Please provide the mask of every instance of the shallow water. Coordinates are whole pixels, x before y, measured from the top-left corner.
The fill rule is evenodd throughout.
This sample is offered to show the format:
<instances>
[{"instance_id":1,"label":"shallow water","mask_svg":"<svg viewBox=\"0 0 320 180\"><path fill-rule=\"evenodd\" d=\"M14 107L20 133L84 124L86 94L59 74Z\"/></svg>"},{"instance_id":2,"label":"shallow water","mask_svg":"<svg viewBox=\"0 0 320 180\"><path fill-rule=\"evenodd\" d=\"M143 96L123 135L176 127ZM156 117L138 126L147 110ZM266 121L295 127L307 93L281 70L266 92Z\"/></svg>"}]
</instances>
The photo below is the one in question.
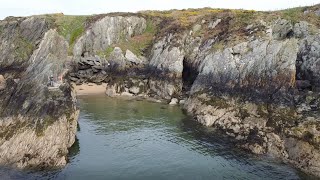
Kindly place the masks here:
<instances>
[{"instance_id":1,"label":"shallow water","mask_svg":"<svg viewBox=\"0 0 320 180\"><path fill-rule=\"evenodd\" d=\"M189 117L185 116L179 107L143 101L132 101L110 98L103 96L82 96L79 100L81 110L77 137L77 141L71 149L70 162L65 168L52 172L20 172L7 168L0 168L0 179L69 179L73 180L92 179L184 179L299 179L303 179L308 177L294 169L265 156L256 156L235 148L232 141L213 129L204 127L193 121Z\"/></svg>"}]
</instances>

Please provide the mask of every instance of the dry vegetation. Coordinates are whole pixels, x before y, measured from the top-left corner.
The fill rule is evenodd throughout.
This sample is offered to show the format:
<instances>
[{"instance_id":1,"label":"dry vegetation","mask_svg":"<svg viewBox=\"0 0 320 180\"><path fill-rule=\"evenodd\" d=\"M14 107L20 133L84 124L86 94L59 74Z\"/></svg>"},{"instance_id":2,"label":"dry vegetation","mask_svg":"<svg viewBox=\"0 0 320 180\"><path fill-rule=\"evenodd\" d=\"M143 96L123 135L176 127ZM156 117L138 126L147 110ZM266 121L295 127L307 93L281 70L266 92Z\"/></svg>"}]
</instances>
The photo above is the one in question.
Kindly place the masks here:
<instances>
[{"instance_id":1,"label":"dry vegetation","mask_svg":"<svg viewBox=\"0 0 320 180\"><path fill-rule=\"evenodd\" d=\"M239 10L217 9L208 8L196 9L173 10L165 11L142 11L138 13L113 13L90 16L68 16L60 14L45 15L54 25L60 34L66 38L70 45L69 53L72 54L72 49L76 41L85 31L91 24L106 16L124 16L135 15L145 17L148 23L146 31L141 35L136 36L129 39L123 39L118 43L100 53L102 55L106 55L110 54L113 47L119 47L124 51L127 49L138 55L144 55L145 53L150 47L155 38L160 38L170 33L180 35L184 32L192 30L195 25L201 25L201 29L198 31L193 33L193 36L200 36L204 40L215 38L219 44L218 48L224 47L226 42L231 43L241 41L245 37L249 35L263 36L263 29L260 22L263 21L269 26L273 21L279 18L283 18L289 20L293 23L301 21L306 21L320 28L320 17L315 14L315 11L320 9L320 5L316 5L309 7L301 7L288 9L277 11L264 12L238 9ZM208 28L208 24L218 19L222 19L216 28L212 29ZM252 30L248 30L248 25L253 25L255 29L252 35Z\"/></svg>"}]
</instances>

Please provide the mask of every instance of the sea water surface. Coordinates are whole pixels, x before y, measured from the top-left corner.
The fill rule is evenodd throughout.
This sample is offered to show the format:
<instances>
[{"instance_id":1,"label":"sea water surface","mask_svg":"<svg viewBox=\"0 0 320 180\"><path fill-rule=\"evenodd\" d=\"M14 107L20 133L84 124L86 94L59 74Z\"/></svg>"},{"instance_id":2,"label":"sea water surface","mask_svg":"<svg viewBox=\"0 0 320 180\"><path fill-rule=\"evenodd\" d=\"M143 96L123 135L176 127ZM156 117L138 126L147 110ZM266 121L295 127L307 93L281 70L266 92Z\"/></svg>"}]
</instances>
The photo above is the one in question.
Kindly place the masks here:
<instances>
[{"instance_id":1,"label":"sea water surface","mask_svg":"<svg viewBox=\"0 0 320 180\"><path fill-rule=\"evenodd\" d=\"M191 180L198 179L304 179L309 177L287 165L281 163L267 156L256 156L242 150L237 149L231 140L218 131L200 125L184 114L179 106L172 106L144 101L116 99L100 95L90 96L80 96L79 103L81 111L79 121L79 125L76 142L70 150L70 161L66 167L60 170L33 172L21 172L7 168L0 168L0 179L28 179L95 180L114 179L118 180L171 179Z\"/></svg>"}]
</instances>

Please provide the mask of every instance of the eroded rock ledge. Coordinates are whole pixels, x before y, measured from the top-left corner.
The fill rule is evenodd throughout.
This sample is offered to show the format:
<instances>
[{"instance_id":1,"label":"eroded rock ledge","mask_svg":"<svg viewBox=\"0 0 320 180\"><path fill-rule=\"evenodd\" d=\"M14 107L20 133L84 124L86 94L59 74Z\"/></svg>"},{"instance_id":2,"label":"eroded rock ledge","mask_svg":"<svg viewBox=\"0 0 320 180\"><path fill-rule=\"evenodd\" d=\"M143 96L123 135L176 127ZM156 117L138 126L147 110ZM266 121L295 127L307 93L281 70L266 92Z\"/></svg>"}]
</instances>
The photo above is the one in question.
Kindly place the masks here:
<instances>
[{"instance_id":1,"label":"eroded rock ledge","mask_svg":"<svg viewBox=\"0 0 320 180\"><path fill-rule=\"evenodd\" d=\"M174 104L178 103L200 123L218 128L237 140L239 146L259 154L268 153L281 159L308 173L320 176L320 121L319 117L320 23L316 13L320 6L312 6L298 12L299 16L291 17L284 11L266 13L236 10L216 10L210 9L175 11L165 13L150 11L133 14L113 14L83 17L64 16L60 14L26 18L9 18L0 22L1 42L1 69L0 84L2 136L0 155L1 159L0 163L13 164L20 167L35 166L60 166L65 164L67 149L74 141L77 111L75 104L75 99L69 80L77 84L88 83L108 83L106 94L110 96L124 95L157 98ZM54 90L47 87L48 75L52 73L57 77L66 74L64 82ZM19 141L24 142L16 156L12 155L10 147L16 147Z\"/></svg>"}]
</instances>

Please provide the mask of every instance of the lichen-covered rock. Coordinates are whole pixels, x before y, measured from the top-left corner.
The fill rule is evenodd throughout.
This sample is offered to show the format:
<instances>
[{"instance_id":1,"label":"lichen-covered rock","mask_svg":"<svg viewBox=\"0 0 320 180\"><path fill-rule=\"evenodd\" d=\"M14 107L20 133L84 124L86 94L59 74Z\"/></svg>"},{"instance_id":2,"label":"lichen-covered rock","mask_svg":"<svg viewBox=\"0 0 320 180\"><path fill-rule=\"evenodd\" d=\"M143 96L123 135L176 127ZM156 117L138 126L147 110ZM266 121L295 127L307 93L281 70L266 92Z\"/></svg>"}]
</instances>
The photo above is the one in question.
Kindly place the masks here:
<instances>
[{"instance_id":1,"label":"lichen-covered rock","mask_svg":"<svg viewBox=\"0 0 320 180\"><path fill-rule=\"evenodd\" d=\"M135 64L139 64L143 62L141 59L140 59L133 53L129 50L126 50L125 57L128 61Z\"/></svg>"},{"instance_id":2,"label":"lichen-covered rock","mask_svg":"<svg viewBox=\"0 0 320 180\"><path fill-rule=\"evenodd\" d=\"M313 35L305 38L306 39L301 40L299 49L297 65L297 77L302 80L308 80L312 83L311 84L319 88L320 84L320 35Z\"/></svg>"},{"instance_id":3,"label":"lichen-covered rock","mask_svg":"<svg viewBox=\"0 0 320 180\"><path fill-rule=\"evenodd\" d=\"M68 82L64 82L59 88L48 88L46 85L51 74L58 80L65 73L64 62L72 59L72 71L68 77L77 84L86 82L107 83L106 95L113 96L125 95L129 96L161 98L176 104L181 98L180 104L202 124L218 128L237 140L240 146L258 154L269 153L284 160L305 171L319 176L319 135L320 83L319 64L320 40L317 19L312 19L317 7L305 11L309 18L301 19L303 12L294 17L301 21L293 24L294 20L282 11L274 13L279 19L274 22L252 12L232 12L220 11L203 15L199 12L185 19L174 13L161 16L148 12L142 12L138 14L113 14L87 17L84 33L76 36L72 57L68 57L68 43L54 30L49 30L53 24L59 31L68 29L60 26L58 16L39 16L24 18L8 18L0 23L0 72L6 80L0 80L0 164L12 164L21 168L31 166L38 167L40 162L44 167L64 165L68 147L73 143L76 124L77 111L72 90ZM59 133L53 137L54 132Z\"/></svg>"},{"instance_id":4,"label":"lichen-covered rock","mask_svg":"<svg viewBox=\"0 0 320 180\"><path fill-rule=\"evenodd\" d=\"M112 68L118 71L122 71L125 70L127 63L127 61L124 55L122 50L120 49L122 48L116 47L115 47L113 51L111 53L109 57L109 60L111 68Z\"/></svg>"},{"instance_id":5,"label":"lichen-covered rock","mask_svg":"<svg viewBox=\"0 0 320 180\"><path fill-rule=\"evenodd\" d=\"M119 42L121 40L125 40L135 35L142 34L146 28L146 21L144 18L135 16L129 16L125 17L119 16L106 16L93 24L90 28L75 44L73 54L77 57L83 55L94 55L99 52L104 51L112 44Z\"/></svg>"},{"instance_id":6,"label":"lichen-covered rock","mask_svg":"<svg viewBox=\"0 0 320 180\"><path fill-rule=\"evenodd\" d=\"M36 17L32 17L28 18L15 18L8 20L0 21L0 29L2 29L0 36L0 72L9 71L18 67L26 66L29 58L35 48L35 45L39 43L40 40L49 27L48 23L45 19Z\"/></svg>"},{"instance_id":7,"label":"lichen-covered rock","mask_svg":"<svg viewBox=\"0 0 320 180\"><path fill-rule=\"evenodd\" d=\"M161 40L154 44L150 61L149 66L155 68L155 70L159 72L164 73L169 76L178 77L182 77L184 52L180 50L180 48L179 47L171 46L170 41L172 41L172 35L169 35Z\"/></svg>"},{"instance_id":8,"label":"lichen-covered rock","mask_svg":"<svg viewBox=\"0 0 320 180\"><path fill-rule=\"evenodd\" d=\"M272 35L274 39L278 40L282 40L286 38L291 36L293 33L293 27L290 21L289 21L285 19L279 19L273 24L272 29Z\"/></svg>"},{"instance_id":9,"label":"lichen-covered rock","mask_svg":"<svg viewBox=\"0 0 320 180\"><path fill-rule=\"evenodd\" d=\"M296 60L296 55L298 51L298 47L297 40L293 39L280 41L267 40L263 41L256 40L251 42L243 42L231 48L227 48L222 51L208 54L201 63L198 70L199 74L192 86L191 92L194 93L206 89L220 90L235 89L247 89L249 92L252 87L255 93L268 95L268 93L273 93L279 89L283 88L287 89L294 86L295 82L295 76L296 70L295 66Z\"/></svg>"},{"instance_id":10,"label":"lichen-covered rock","mask_svg":"<svg viewBox=\"0 0 320 180\"><path fill-rule=\"evenodd\" d=\"M297 38L304 38L308 36L309 34L309 24L307 22L303 21L300 22L295 24L293 29L294 33L294 36Z\"/></svg>"},{"instance_id":11,"label":"lichen-covered rock","mask_svg":"<svg viewBox=\"0 0 320 180\"><path fill-rule=\"evenodd\" d=\"M49 30L43 37L39 46L33 53L29 60L27 60L27 65L26 69L22 66L19 72L13 74L19 74L20 81L15 81L11 78L8 79L6 88L0 92L0 164L12 165L21 168L34 168L57 167L64 166L67 161L68 148L74 143L77 124L78 111L75 102L75 97L68 81L60 82L61 86L51 87L46 86L52 74L57 82L59 82L59 76L63 76L66 71L64 68L64 64L67 59L67 55L68 43L54 30Z\"/></svg>"}]
</instances>

